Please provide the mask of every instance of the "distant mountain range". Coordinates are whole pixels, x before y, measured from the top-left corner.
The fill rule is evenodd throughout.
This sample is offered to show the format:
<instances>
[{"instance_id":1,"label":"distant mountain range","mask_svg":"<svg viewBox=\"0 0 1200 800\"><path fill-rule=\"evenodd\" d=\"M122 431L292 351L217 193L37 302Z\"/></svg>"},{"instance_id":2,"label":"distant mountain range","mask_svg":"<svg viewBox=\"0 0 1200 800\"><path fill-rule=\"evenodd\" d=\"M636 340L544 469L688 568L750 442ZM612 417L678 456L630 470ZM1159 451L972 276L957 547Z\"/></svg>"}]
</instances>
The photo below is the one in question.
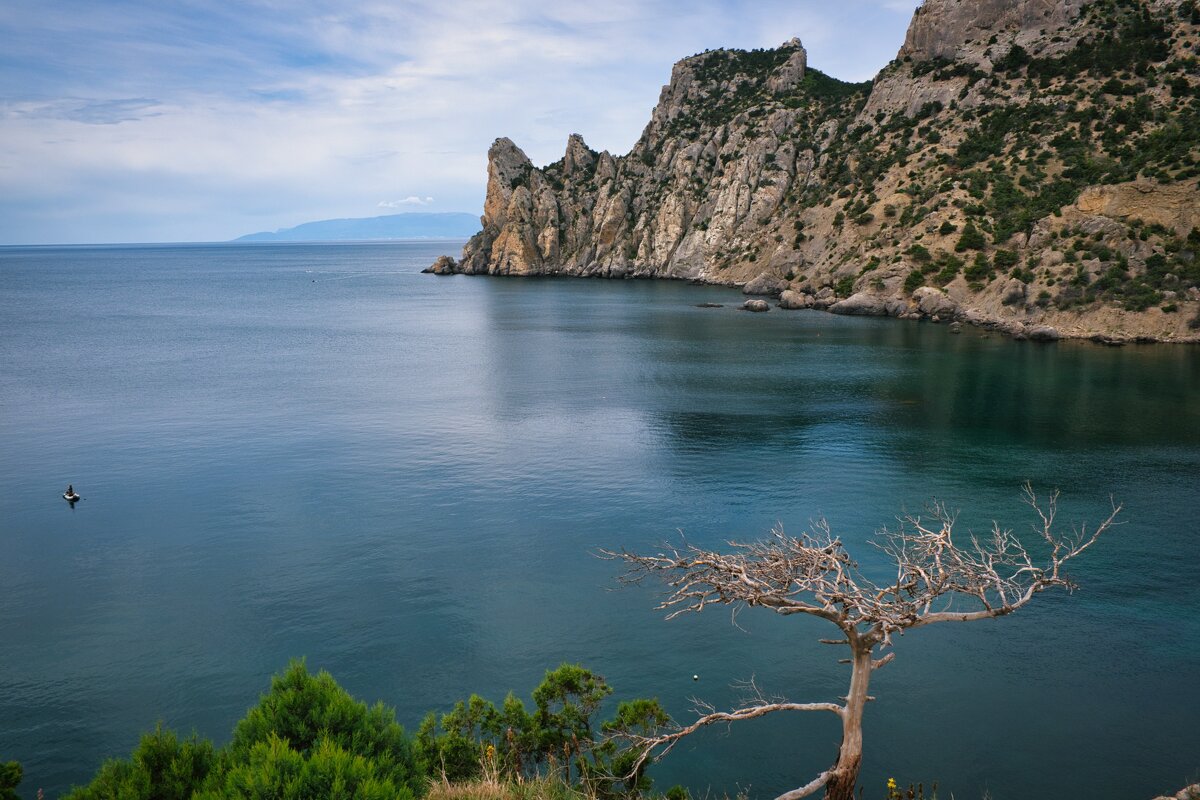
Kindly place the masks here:
<instances>
[{"instance_id":1,"label":"distant mountain range","mask_svg":"<svg viewBox=\"0 0 1200 800\"><path fill-rule=\"evenodd\" d=\"M479 216L460 212L443 213L405 213L366 218L333 219L310 222L272 232L259 232L238 237L235 241L320 241L430 239L466 239L481 229Z\"/></svg>"}]
</instances>

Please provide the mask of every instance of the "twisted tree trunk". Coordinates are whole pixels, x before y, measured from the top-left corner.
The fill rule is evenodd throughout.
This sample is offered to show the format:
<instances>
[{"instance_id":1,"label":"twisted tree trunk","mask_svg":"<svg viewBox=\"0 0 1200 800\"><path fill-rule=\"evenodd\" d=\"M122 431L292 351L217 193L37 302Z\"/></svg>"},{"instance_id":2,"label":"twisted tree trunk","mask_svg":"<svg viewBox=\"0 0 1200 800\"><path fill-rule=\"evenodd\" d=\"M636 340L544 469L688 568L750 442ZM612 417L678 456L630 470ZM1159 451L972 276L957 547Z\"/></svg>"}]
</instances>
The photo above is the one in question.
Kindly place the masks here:
<instances>
[{"instance_id":1,"label":"twisted tree trunk","mask_svg":"<svg viewBox=\"0 0 1200 800\"><path fill-rule=\"evenodd\" d=\"M840 714L843 724L843 735L838 757L825 788L825 800L852 800L862 760L862 717L868 698L868 687L873 666L871 647L857 641L852 641L853 654L851 682L846 702Z\"/></svg>"}]
</instances>

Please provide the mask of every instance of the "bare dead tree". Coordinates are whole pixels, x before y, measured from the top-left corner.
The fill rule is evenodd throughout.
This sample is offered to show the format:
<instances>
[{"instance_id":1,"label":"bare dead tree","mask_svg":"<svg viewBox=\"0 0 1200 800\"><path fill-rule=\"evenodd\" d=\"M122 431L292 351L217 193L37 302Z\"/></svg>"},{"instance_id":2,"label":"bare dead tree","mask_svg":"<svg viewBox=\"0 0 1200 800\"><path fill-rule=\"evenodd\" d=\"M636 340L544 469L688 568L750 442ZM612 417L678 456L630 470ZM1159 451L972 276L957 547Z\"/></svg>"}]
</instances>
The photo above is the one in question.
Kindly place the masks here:
<instances>
[{"instance_id":1,"label":"bare dead tree","mask_svg":"<svg viewBox=\"0 0 1200 800\"><path fill-rule=\"evenodd\" d=\"M1028 483L1023 487L1023 501L1034 510L1037 520L1033 527L1046 554L1037 561L1012 533L995 523L986 537L969 534L961 545L953 538L957 515L935 501L924 515L903 514L896 528L879 531L874 542L895 564L895 581L880 585L865 577L823 519L797 539L776 527L764 542L731 543L732 553L712 552L684 543L653 556L602 550L603 556L624 561L629 566L621 581L634 584L648 577L661 578L671 590L658 607L667 611L667 620L717 604L763 607L782 615L805 614L827 620L839 628L843 638L819 641L850 648L850 687L842 703L795 703L764 697L752 683L750 697L740 707L724 712L702 705L694 723L648 734L627 732L621 735L641 750L637 768L668 753L680 740L707 726L754 718L781 711L834 712L842 721L842 739L837 761L807 784L779 796L778 800L799 800L824 788L826 800L851 800L862 759L862 719L872 673L890 662L896 654L888 651L894 634L936 623L986 619L1011 614L1047 588L1075 588L1063 570L1067 562L1084 552L1115 524L1121 506L1114 504L1107 518L1089 532L1085 525L1061 536L1054 531L1058 492L1041 501Z\"/></svg>"}]
</instances>

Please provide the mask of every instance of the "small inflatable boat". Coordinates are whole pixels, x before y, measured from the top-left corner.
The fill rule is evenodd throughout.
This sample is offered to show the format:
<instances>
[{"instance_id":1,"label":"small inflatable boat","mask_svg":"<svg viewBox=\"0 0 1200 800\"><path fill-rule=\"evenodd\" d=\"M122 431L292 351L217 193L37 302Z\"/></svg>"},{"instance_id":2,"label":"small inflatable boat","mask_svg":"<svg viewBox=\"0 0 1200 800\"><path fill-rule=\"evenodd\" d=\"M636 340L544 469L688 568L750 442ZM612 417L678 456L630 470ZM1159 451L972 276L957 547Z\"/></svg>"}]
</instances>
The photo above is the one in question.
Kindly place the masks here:
<instances>
[{"instance_id":1,"label":"small inflatable boat","mask_svg":"<svg viewBox=\"0 0 1200 800\"><path fill-rule=\"evenodd\" d=\"M64 493L63 498L69 502L73 503L81 499L81 496L76 493Z\"/></svg>"}]
</instances>

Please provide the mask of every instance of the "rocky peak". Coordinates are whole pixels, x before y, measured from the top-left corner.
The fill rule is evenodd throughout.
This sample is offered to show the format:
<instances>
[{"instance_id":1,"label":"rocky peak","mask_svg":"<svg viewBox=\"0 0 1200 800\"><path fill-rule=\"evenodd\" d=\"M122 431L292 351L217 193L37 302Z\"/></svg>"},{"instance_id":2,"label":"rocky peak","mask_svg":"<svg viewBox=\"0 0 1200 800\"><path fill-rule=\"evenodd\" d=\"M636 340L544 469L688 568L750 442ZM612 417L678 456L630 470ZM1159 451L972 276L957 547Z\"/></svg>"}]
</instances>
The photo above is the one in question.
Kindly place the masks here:
<instances>
[{"instance_id":1,"label":"rocky peak","mask_svg":"<svg viewBox=\"0 0 1200 800\"><path fill-rule=\"evenodd\" d=\"M794 89L799 86L805 75L807 67L807 52L799 38L793 38L781 45L780 49L792 51L787 61L768 78L767 85L771 91L778 93Z\"/></svg>"},{"instance_id":2,"label":"rocky peak","mask_svg":"<svg viewBox=\"0 0 1200 800\"><path fill-rule=\"evenodd\" d=\"M983 59L990 42L995 38L1003 39L1010 44L1014 42L1034 51L1041 49L1029 46L1040 42L1049 42L1059 29L1067 28L1077 17L1086 0L926 0L915 13L897 58L909 57L917 61L944 59L977 62Z\"/></svg>"},{"instance_id":3,"label":"rocky peak","mask_svg":"<svg viewBox=\"0 0 1200 800\"><path fill-rule=\"evenodd\" d=\"M501 218L505 213L514 188L529 174L533 167L529 158L516 144L506 137L502 137L495 140L488 152L488 180L484 211L484 218Z\"/></svg>"},{"instance_id":4,"label":"rocky peak","mask_svg":"<svg viewBox=\"0 0 1200 800\"><path fill-rule=\"evenodd\" d=\"M588 147L581 136L577 134L571 134L568 139L567 146L563 162L564 174L568 176L590 172L596 163L597 154Z\"/></svg>"},{"instance_id":5,"label":"rocky peak","mask_svg":"<svg viewBox=\"0 0 1200 800\"><path fill-rule=\"evenodd\" d=\"M710 119L727 116L721 112L764 89L771 94L791 93L798 89L807 73L807 53L799 38L793 38L776 49L743 51L720 49L708 51L683 59L674 65L669 85L664 86L643 137L644 142L655 147L663 136L670 134L672 122L680 118L704 117Z\"/></svg>"}]
</instances>

